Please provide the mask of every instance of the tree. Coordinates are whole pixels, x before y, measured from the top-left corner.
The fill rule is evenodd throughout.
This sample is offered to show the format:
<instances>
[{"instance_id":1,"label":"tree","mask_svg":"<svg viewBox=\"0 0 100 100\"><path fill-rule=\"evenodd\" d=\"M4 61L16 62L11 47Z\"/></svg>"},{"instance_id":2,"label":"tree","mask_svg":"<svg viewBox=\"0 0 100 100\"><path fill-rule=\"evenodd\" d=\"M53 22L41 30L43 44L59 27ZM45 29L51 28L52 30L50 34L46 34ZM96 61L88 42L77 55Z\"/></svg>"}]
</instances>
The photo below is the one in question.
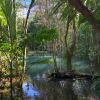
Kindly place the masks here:
<instances>
[{"instance_id":1,"label":"tree","mask_svg":"<svg viewBox=\"0 0 100 100\"><path fill-rule=\"evenodd\" d=\"M81 27L78 25L81 25L81 23L88 21L96 31L97 32L96 35L98 42L100 41L99 35L100 31L100 27L99 22L100 19L99 14L95 13L98 11L99 7L100 6L98 6L100 2L99 2L96 0L97 1L93 1L87 0L89 1L83 0L85 1L77 0L78 1L74 0L66 0L68 1L64 0L60 0L56 1L58 2L56 6L55 7L54 12L57 12L57 9L62 7L62 4L64 9L65 10L61 10L62 16L64 16L65 19L67 16L71 16L69 17L71 21L74 17L76 19L77 23L77 28ZM79 14L80 12L83 16L83 17ZM68 26L67 28L70 26L71 25L66 25ZM66 38L68 33L65 35ZM71 22L70 20L67 24ZM99 48L100 50L100 46L98 46ZM66 8L65 6L66 4ZM67 29L65 29L67 30L69 29ZM68 62L70 62L69 60ZM99 55L99 52L98 53Z\"/></svg>"},{"instance_id":2,"label":"tree","mask_svg":"<svg viewBox=\"0 0 100 100\"><path fill-rule=\"evenodd\" d=\"M31 2L28 9L26 18L24 24L24 28L25 28L24 32L25 36L25 42L27 40L27 34L28 22L29 17L30 13L31 10L35 1L36 0L31 0ZM26 61L27 51L27 44L25 43L24 47L23 56L24 54L23 61L24 61L23 64L23 70L25 74L26 65Z\"/></svg>"},{"instance_id":3,"label":"tree","mask_svg":"<svg viewBox=\"0 0 100 100\"><path fill-rule=\"evenodd\" d=\"M88 22L92 25L94 29L96 29L98 37L100 34L100 27L99 23L95 17L93 15L89 9L85 6L84 5L81 0L68 0L69 4L72 6L85 17Z\"/></svg>"},{"instance_id":4,"label":"tree","mask_svg":"<svg viewBox=\"0 0 100 100\"><path fill-rule=\"evenodd\" d=\"M16 4L15 0L2 0L0 3L0 10L1 10L0 14L2 17L0 24L0 38L1 36L0 41L0 52L2 53L3 57L4 60L5 58L5 64L7 61L7 64L1 67L5 67L5 66L9 67L9 71L6 73L9 75L10 79L10 96L12 100L13 96L13 90L12 92L13 86L13 76L16 75L18 74L16 73L20 73L18 69L19 69L19 62L21 61L17 61L19 60L17 59L22 57L22 49L23 48L19 47L20 42L18 40L19 37L18 36L16 28L17 28L16 21L16 7L15 2ZM14 70L15 69L17 70Z\"/></svg>"}]
</instances>

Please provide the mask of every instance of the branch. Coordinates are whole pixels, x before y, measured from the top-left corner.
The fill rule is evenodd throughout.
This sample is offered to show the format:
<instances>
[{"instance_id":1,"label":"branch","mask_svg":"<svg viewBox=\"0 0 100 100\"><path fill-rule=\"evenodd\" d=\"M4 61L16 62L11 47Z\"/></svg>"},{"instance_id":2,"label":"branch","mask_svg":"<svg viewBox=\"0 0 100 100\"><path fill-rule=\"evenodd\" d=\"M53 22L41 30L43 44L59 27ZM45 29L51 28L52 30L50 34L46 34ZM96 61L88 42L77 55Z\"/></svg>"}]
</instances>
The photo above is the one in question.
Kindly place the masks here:
<instances>
[{"instance_id":1,"label":"branch","mask_svg":"<svg viewBox=\"0 0 100 100\"><path fill-rule=\"evenodd\" d=\"M27 21L28 23L29 16L31 9L32 8L35 1L36 0L31 0L31 1L27 14L25 22L25 26L24 26L26 30L27 28Z\"/></svg>"}]
</instances>

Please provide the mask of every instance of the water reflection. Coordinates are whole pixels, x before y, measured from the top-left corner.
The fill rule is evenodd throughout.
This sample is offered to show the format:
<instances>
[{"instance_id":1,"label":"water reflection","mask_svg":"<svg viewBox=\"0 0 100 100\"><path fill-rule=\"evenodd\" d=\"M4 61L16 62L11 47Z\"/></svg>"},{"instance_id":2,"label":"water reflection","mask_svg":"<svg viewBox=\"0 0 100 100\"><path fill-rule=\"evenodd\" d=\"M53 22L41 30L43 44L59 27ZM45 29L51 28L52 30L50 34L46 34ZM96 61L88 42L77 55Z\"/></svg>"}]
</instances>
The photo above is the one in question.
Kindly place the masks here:
<instances>
[{"instance_id":1,"label":"water reflection","mask_svg":"<svg viewBox=\"0 0 100 100\"><path fill-rule=\"evenodd\" d=\"M34 87L33 86L31 83L27 82L25 83L23 83L22 87L24 94L28 97L30 97L30 100L35 100L36 96L39 96L40 94L38 90Z\"/></svg>"},{"instance_id":2,"label":"water reflection","mask_svg":"<svg viewBox=\"0 0 100 100\"><path fill-rule=\"evenodd\" d=\"M38 88L41 92L40 98L37 100L100 100L100 98L97 97L97 93L96 95L95 93L91 87L92 87L93 83L93 81L91 80L73 80L57 81L47 81L35 80L33 81L34 83Z\"/></svg>"},{"instance_id":3,"label":"water reflection","mask_svg":"<svg viewBox=\"0 0 100 100\"><path fill-rule=\"evenodd\" d=\"M38 80L36 81L35 79L34 84L36 84L38 88L39 88L41 92L41 96L39 100L78 100L78 98L76 94L74 93L73 88L73 80L63 81L57 82L59 81L52 82L54 81L42 81L42 82Z\"/></svg>"},{"instance_id":4,"label":"water reflection","mask_svg":"<svg viewBox=\"0 0 100 100\"><path fill-rule=\"evenodd\" d=\"M22 88L24 93L23 98L21 98L22 94L19 98L19 96L17 96L18 93L16 92L16 99L14 95L14 100L100 100L100 80L96 81L98 80L71 80L55 81L47 81L47 79L44 80L44 76L46 75L42 75L42 76L38 77L42 79L34 78L33 79L30 84L28 80L27 80L28 82L23 83ZM1 94L0 96L0 100L11 100L7 98L5 94ZM21 92L19 91L18 91L19 93ZM41 77L43 76L43 78Z\"/></svg>"}]
</instances>

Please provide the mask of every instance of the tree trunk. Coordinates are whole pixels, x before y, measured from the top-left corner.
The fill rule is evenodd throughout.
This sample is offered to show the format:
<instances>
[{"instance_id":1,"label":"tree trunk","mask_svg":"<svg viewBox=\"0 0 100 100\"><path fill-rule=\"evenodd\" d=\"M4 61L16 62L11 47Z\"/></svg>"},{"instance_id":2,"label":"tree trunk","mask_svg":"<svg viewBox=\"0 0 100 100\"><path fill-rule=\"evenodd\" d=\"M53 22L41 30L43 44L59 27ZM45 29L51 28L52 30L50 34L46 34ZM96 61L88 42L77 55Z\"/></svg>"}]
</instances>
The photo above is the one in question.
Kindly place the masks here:
<instances>
[{"instance_id":1,"label":"tree trunk","mask_svg":"<svg viewBox=\"0 0 100 100\"><path fill-rule=\"evenodd\" d=\"M58 68L56 58L56 53L55 55L56 50L54 49L56 49L55 44L55 40L52 47L54 48L52 48L53 50L53 55L54 67L54 71L57 72L58 72Z\"/></svg>"},{"instance_id":2,"label":"tree trunk","mask_svg":"<svg viewBox=\"0 0 100 100\"><path fill-rule=\"evenodd\" d=\"M3 100L3 93L1 91L0 96L0 100Z\"/></svg>"},{"instance_id":3,"label":"tree trunk","mask_svg":"<svg viewBox=\"0 0 100 100\"><path fill-rule=\"evenodd\" d=\"M71 49L67 49L67 55L66 53L67 61L67 69L68 71L72 70L72 54L70 50Z\"/></svg>"},{"instance_id":4,"label":"tree trunk","mask_svg":"<svg viewBox=\"0 0 100 100\"><path fill-rule=\"evenodd\" d=\"M24 26L25 30L24 29L25 38L25 42L27 39L27 33L28 21L31 9L33 6L35 0L31 0L31 4L30 2L29 8L27 12L27 16L26 17ZM26 62L27 50L27 44L25 44L24 51L24 62L23 60L24 64L23 66L24 72L25 74L26 66Z\"/></svg>"},{"instance_id":5,"label":"tree trunk","mask_svg":"<svg viewBox=\"0 0 100 100\"><path fill-rule=\"evenodd\" d=\"M73 80L69 80L71 81L67 81L65 84L66 89L65 87L64 89L65 93L64 91L65 99L63 100L78 100L78 96L76 95L75 94L73 90Z\"/></svg>"},{"instance_id":6,"label":"tree trunk","mask_svg":"<svg viewBox=\"0 0 100 100\"><path fill-rule=\"evenodd\" d=\"M67 20L67 28L65 36L65 39L66 51L67 65L67 69L68 71L72 70L72 59L75 46L76 42L76 33L75 20L73 19L72 25L73 23L72 31L73 29L72 34L72 40L73 38L72 44L69 48L67 45L67 38L69 26L70 20L69 22L69 17Z\"/></svg>"},{"instance_id":7,"label":"tree trunk","mask_svg":"<svg viewBox=\"0 0 100 100\"><path fill-rule=\"evenodd\" d=\"M25 73L26 69L26 60L27 54L26 47L27 49L26 45L23 52L23 75Z\"/></svg>"},{"instance_id":8,"label":"tree trunk","mask_svg":"<svg viewBox=\"0 0 100 100\"><path fill-rule=\"evenodd\" d=\"M9 64L10 66L10 96L11 100L13 99L13 90L12 92L13 88L12 84L13 86L12 81L12 74L13 74L12 70L13 64L12 59L9 63L11 64Z\"/></svg>"}]
</instances>

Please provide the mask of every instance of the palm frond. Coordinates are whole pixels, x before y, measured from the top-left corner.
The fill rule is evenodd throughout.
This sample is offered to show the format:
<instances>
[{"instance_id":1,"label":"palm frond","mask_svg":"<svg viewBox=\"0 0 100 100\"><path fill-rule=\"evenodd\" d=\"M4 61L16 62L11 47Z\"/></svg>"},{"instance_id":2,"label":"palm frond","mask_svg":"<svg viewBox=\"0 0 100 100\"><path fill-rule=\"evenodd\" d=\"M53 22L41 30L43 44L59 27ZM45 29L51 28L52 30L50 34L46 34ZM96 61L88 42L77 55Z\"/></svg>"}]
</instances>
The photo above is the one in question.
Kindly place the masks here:
<instances>
[{"instance_id":1,"label":"palm frond","mask_svg":"<svg viewBox=\"0 0 100 100\"><path fill-rule=\"evenodd\" d=\"M69 15L69 20L71 21L76 15L76 11L67 4L65 4L65 7L63 9L62 14L60 18L62 20L66 19Z\"/></svg>"},{"instance_id":2,"label":"palm frond","mask_svg":"<svg viewBox=\"0 0 100 100\"><path fill-rule=\"evenodd\" d=\"M50 14L52 15L57 13L59 8L65 3L61 1L59 1L52 9Z\"/></svg>"}]
</instances>

